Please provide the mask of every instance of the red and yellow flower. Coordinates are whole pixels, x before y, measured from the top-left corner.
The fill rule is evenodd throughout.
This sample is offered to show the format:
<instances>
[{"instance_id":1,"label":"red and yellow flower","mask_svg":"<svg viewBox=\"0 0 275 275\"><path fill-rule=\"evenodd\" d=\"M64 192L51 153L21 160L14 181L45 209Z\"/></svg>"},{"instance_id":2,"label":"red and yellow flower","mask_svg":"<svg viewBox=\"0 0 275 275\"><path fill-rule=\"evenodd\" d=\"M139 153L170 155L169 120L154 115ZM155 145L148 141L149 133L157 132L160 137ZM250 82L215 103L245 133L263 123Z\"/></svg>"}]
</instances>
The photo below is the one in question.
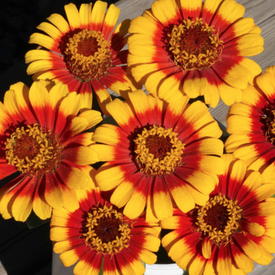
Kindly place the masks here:
<instances>
[{"instance_id":1,"label":"red and yellow flower","mask_svg":"<svg viewBox=\"0 0 275 275\"><path fill-rule=\"evenodd\" d=\"M157 261L154 253L159 249L160 243L159 235L160 229L157 223L147 223L143 216L136 219L130 219L122 214L119 210L108 201L104 199L100 190L98 189L76 191L79 201L79 208L72 213L64 208L58 209L54 209L51 221L51 226L50 237L54 243L54 252L60 254L60 258L65 266L70 266L76 263L73 272L76 274L83 274L98 275L103 264L103 274L114 275L118 274L129 275L140 275L144 274L145 270L143 262L149 264L153 264Z\"/></svg>"},{"instance_id":2,"label":"red and yellow flower","mask_svg":"<svg viewBox=\"0 0 275 275\"><path fill-rule=\"evenodd\" d=\"M223 173L224 163L219 157L223 151L223 142L218 139L222 133L217 123L212 117L204 103L198 101L190 105L186 96L169 104L162 100L146 94L140 90L129 93L129 100L123 101L116 99L105 107L119 125L102 124L95 131L93 138L98 143L93 147L98 153L99 161L108 161L98 169L94 179L102 191L112 190L111 202L119 208L125 206L124 214L130 218L136 218L146 209L147 220L161 219L172 215L174 203L184 212L191 210L196 204L204 205L208 198L209 193L213 190L217 181L217 174Z\"/></svg>"},{"instance_id":3,"label":"red and yellow flower","mask_svg":"<svg viewBox=\"0 0 275 275\"><path fill-rule=\"evenodd\" d=\"M145 11L143 15L132 20L129 30L130 36L128 41L129 47L128 65L136 81L144 83L147 90L151 93L167 101L177 100L181 94L185 94L192 98L204 96L206 103L213 107L217 106L220 96L226 105L230 105L241 100L241 90L247 87L248 82L252 82L254 77L261 72L261 68L256 62L244 57L256 55L263 51L263 39L260 35L261 29L255 25L252 18L243 18L245 8L234 1L226 0L207 0L203 2L199 0L157 0L152 5L151 9Z\"/></svg>"},{"instance_id":4,"label":"red and yellow flower","mask_svg":"<svg viewBox=\"0 0 275 275\"><path fill-rule=\"evenodd\" d=\"M226 163L226 171L223 175L219 176L219 182L215 189L210 195L210 197L205 206L197 206L192 210L186 213L181 212L179 209L175 209L173 217L162 220L160 224L162 228L173 230L162 238L162 244L166 249L170 257L183 269L188 269L190 275L213 274L225 275L223 274L233 275L234 274L245 275L253 270L253 261L263 265L269 264L274 257L269 253L275 253L275 202L273 198L269 198L275 193L275 185L271 183L262 184L263 179L260 173L256 171L247 170L247 166L243 160L236 160L232 154L222 156Z\"/></svg>"},{"instance_id":5,"label":"red and yellow flower","mask_svg":"<svg viewBox=\"0 0 275 275\"><path fill-rule=\"evenodd\" d=\"M123 96L127 97L126 91L133 89L132 77L126 74L126 62L128 50L121 50L127 44L127 33L130 20L126 20L114 28L120 13L120 9L112 4L106 14L107 2L96 1L92 9L92 3L88 4L82 4L78 12L75 5L71 3L65 6L65 11L67 16L68 22L59 14L52 14L48 19L51 23L45 22L41 23L37 28L47 34L37 33L32 34L30 38L29 43L39 44L40 48L28 51L25 57L27 63L31 63L26 70L28 74L37 74L39 79L48 79L58 81L68 85L70 92L75 91L82 95L82 107L92 108L92 89L96 93L98 102L105 112L104 104L112 100L106 88L108 88Z\"/></svg>"},{"instance_id":6,"label":"red and yellow flower","mask_svg":"<svg viewBox=\"0 0 275 275\"><path fill-rule=\"evenodd\" d=\"M225 144L226 152L233 152L236 157L244 160L249 166L249 168L263 173L264 179L266 181L275 182L275 99L275 66L266 69L266 71L261 75L256 77L254 86L250 85L243 92L242 101L231 106L228 113L227 122L227 131L231 134Z\"/></svg>"},{"instance_id":7,"label":"red and yellow flower","mask_svg":"<svg viewBox=\"0 0 275 275\"><path fill-rule=\"evenodd\" d=\"M24 84L20 82L11 86L9 91L5 92L4 101L0 103L0 180L14 174L14 178L0 189L0 212L5 220L13 217L19 221L25 221L33 210L40 219L50 218L52 208L59 208L63 206L68 209L74 211L78 206L75 190L94 185L89 174L94 172L89 165L98 161L97 154L91 147L93 143L91 132L82 133L83 131L92 127L102 120L100 112L92 110L87 110L78 115L81 106L80 97L75 92L68 94L68 87L60 83L54 86L45 81L33 82L30 89Z\"/></svg>"}]
</instances>

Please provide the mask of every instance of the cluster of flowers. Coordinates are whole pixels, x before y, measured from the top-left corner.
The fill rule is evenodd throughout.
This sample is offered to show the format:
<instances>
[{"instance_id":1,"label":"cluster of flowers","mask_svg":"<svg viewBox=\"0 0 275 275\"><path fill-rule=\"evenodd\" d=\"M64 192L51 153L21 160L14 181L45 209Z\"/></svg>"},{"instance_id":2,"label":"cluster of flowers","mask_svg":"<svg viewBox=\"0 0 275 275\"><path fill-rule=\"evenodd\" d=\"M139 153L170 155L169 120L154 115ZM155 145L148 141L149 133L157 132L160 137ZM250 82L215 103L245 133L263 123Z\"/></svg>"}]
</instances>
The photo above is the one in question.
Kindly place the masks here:
<instances>
[{"instance_id":1,"label":"cluster of flowers","mask_svg":"<svg viewBox=\"0 0 275 275\"><path fill-rule=\"evenodd\" d=\"M0 180L15 175L0 191L0 213L6 219L13 218L18 221L26 221L32 212L43 220L51 218L50 238L54 243L54 251L58 254L66 267L75 264L74 273L96 275L102 270L105 275L141 275L146 271L143 263L152 264L156 262L156 254L161 244L176 263L191 275L244 274L253 271L253 261L263 265L270 264L275 252L275 171L275 67L269 67L262 75L260 66L244 56L256 55L264 49L261 31L251 18L243 18L245 8L233 0L157 0L140 17L122 22L115 27L120 11L116 6L99 1L94 4L82 4L79 10L73 3L65 6L67 20L58 14L53 14L36 28L47 34L35 33L30 37L30 43L38 44L39 48L26 52L27 74L33 74L34 81L30 88L20 82L9 87L0 106ZM225 143L220 139L222 131L206 106L216 107L220 99L230 106L226 128L230 135ZM113 123L101 123L102 115L113 118ZM94 91L99 108L91 110ZM119 98L112 99L107 89L114 91ZM169 233L160 238L161 229L168 229ZM148 94L141 89L144 84Z\"/></svg>"}]
</instances>

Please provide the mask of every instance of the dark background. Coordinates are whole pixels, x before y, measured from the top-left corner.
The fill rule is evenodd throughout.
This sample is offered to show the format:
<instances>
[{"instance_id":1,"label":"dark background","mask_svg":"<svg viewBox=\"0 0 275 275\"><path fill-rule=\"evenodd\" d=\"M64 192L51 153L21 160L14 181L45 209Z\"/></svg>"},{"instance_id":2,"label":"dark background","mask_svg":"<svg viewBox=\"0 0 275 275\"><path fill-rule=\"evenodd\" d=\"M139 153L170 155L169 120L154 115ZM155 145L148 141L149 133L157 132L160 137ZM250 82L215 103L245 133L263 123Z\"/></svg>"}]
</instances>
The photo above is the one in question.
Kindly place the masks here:
<instances>
[{"instance_id":1,"label":"dark background","mask_svg":"<svg viewBox=\"0 0 275 275\"><path fill-rule=\"evenodd\" d=\"M36 28L41 22L47 21L47 18L53 13L60 13L65 19L64 4L73 3L79 8L82 3L94 3L94 0L89 1L69 0L2 0L0 8L0 86L1 100L2 102L3 93L8 89L10 85L17 82L26 80L27 84L31 83L30 77L26 77L26 69L27 67L24 63L24 57L26 52L37 47L37 45L28 44L28 41L31 34L38 31ZM117 2L116 0L103 0L109 4Z\"/></svg>"},{"instance_id":2,"label":"dark background","mask_svg":"<svg viewBox=\"0 0 275 275\"><path fill-rule=\"evenodd\" d=\"M33 49L38 46L27 44L31 34L37 31L36 26L45 21L53 13L60 13L65 19L64 5L73 2L79 8L82 3L96 2L92 1L46 0L7 0L1 1L0 12L0 99L2 102L4 93L8 90L10 85L15 83L21 81L30 86L32 81L31 76L27 76L26 71L27 66L24 61L25 54L28 50ZM52 266L52 245L49 236L49 222L33 229L29 229L25 223L20 222L16 222L12 219L8 220L4 220L0 214L0 261L9 275L50 275ZM3 186L9 179L0 180L0 187ZM118 1L113 0L104 0L110 4Z\"/></svg>"}]
</instances>

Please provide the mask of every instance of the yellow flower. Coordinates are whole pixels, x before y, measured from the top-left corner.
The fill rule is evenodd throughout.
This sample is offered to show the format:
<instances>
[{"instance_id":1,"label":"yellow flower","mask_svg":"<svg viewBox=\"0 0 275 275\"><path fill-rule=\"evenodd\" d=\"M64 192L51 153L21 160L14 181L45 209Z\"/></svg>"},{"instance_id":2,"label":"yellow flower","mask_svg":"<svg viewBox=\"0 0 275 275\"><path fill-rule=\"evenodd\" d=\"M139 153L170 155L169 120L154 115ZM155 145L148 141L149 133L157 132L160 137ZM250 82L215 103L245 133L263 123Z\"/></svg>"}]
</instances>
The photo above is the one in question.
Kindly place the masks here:
<instances>
[{"instance_id":1,"label":"yellow flower","mask_svg":"<svg viewBox=\"0 0 275 275\"><path fill-rule=\"evenodd\" d=\"M145 271L143 263L152 264L156 262L156 256L153 252L157 251L160 245L159 232L160 234L160 228L157 223L147 223L143 216L136 219L130 219L122 214L120 210L104 199L99 189L87 189L76 192L79 202L79 208L72 213L63 208L54 210L51 222L50 238L54 243L54 252L60 254L60 258L65 266L70 266L76 263L73 272L76 274L83 274L98 275L103 262L103 274L143 275Z\"/></svg>"},{"instance_id":2,"label":"yellow flower","mask_svg":"<svg viewBox=\"0 0 275 275\"><path fill-rule=\"evenodd\" d=\"M231 134L225 144L226 152L232 152L238 158L245 160L250 169L258 171L262 173L266 182L275 182L275 128L275 66L271 67L268 67L262 75L256 77L254 86L250 85L243 92L242 102L234 104L229 110L227 120L227 131Z\"/></svg>"},{"instance_id":3,"label":"yellow flower","mask_svg":"<svg viewBox=\"0 0 275 275\"><path fill-rule=\"evenodd\" d=\"M132 77L126 74L126 62L128 50L121 50L127 42L127 33L130 20L126 20L121 23L114 29L116 23L120 13L120 9L112 4L106 13L107 3L97 0L92 9L92 3L88 4L82 4L78 12L75 5L71 3L65 6L65 11L68 19L68 23L60 14L52 14L48 19L51 23L45 22L41 23L37 28L47 34L35 33L31 35L29 43L37 44L41 47L35 50L31 50L25 55L26 63L31 63L26 70L28 74L36 74L39 79L48 79L58 81L68 85L69 92L75 91L81 95L82 101L82 107L92 108L92 90L95 91L99 105L107 115L104 105L112 99L106 88L108 88L123 96L127 97L126 91L130 90L134 87L132 83Z\"/></svg>"},{"instance_id":4,"label":"yellow flower","mask_svg":"<svg viewBox=\"0 0 275 275\"><path fill-rule=\"evenodd\" d=\"M146 209L147 221L172 216L173 204L177 205L182 211L186 212L192 209L196 203L202 205L208 200L209 193L213 190L217 180L216 174L223 173L224 163L219 157L223 152L223 142L218 139L222 133L216 121L212 118L206 105L200 101L188 105L188 97L183 97L178 101L168 104L162 100L146 94L140 89L129 94L129 99L123 102L117 99L105 106L119 126L104 124L98 127L95 131L93 138L97 143L93 147L98 153L99 161L108 161L98 169L95 178L98 185L102 191L112 190L111 202L119 207L125 206L124 214L131 218L136 218Z\"/></svg>"},{"instance_id":5,"label":"yellow flower","mask_svg":"<svg viewBox=\"0 0 275 275\"><path fill-rule=\"evenodd\" d=\"M212 0L178 0L157 0L152 5L151 9L145 11L143 15L132 20L129 30L130 36L128 41L129 47L128 65L136 81L143 83L149 92L167 101L177 100L182 93L192 98L204 95L205 103L212 107L216 107L221 97L225 104L230 105L241 100L241 90L247 87L248 82L252 82L254 77L261 72L261 68L256 62L244 57L259 54L263 49L263 39L260 35L261 29L255 25L252 18L243 18L245 8L234 1Z\"/></svg>"},{"instance_id":6,"label":"yellow flower","mask_svg":"<svg viewBox=\"0 0 275 275\"><path fill-rule=\"evenodd\" d=\"M275 192L275 185L271 183L262 185L263 179L259 172L252 172L248 170L244 161L235 159L233 155L222 155L226 163L226 172L222 175L218 176L219 180L218 184L215 188L205 206L197 206L192 210L186 213L181 212L179 209L175 210L173 217L161 221L161 228L174 230L162 238L162 244L166 249L170 257L183 269L188 269L190 275L213 274L221 275L246 274L252 271L254 266L253 261L263 265L268 265L274 257L269 253L275 253L275 234L274 236L275 224L274 220L275 214L275 201L270 198Z\"/></svg>"},{"instance_id":7,"label":"yellow flower","mask_svg":"<svg viewBox=\"0 0 275 275\"><path fill-rule=\"evenodd\" d=\"M68 94L68 87L60 83L54 86L42 81L32 83L30 89L24 84L20 82L11 86L9 91L5 92L4 103L0 102L0 180L15 173L14 178L0 189L0 212L5 219L13 218L19 221L25 221L28 217L32 210L42 219L50 218L52 208L59 208L63 205L66 208L73 211L78 207L75 190L94 185L89 174L94 170L88 165L98 161L96 152L92 150L92 132L81 133L85 130L94 126L102 120L100 112L92 110L87 110L77 116L81 106L80 97L75 92Z\"/></svg>"}]
</instances>

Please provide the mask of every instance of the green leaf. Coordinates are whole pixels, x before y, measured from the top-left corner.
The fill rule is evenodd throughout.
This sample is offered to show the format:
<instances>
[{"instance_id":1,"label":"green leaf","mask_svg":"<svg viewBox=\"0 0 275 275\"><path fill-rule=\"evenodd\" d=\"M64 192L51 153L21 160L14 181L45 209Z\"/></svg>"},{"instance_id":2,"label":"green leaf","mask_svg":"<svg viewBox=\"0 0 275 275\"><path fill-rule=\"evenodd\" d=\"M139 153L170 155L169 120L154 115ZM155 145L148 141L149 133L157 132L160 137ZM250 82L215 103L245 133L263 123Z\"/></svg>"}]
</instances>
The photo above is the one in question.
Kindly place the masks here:
<instances>
[{"instance_id":1,"label":"green leaf","mask_svg":"<svg viewBox=\"0 0 275 275\"><path fill-rule=\"evenodd\" d=\"M99 275L103 275L103 267L104 259L103 257L102 262L101 268L99 274Z\"/></svg>"},{"instance_id":2,"label":"green leaf","mask_svg":"<svg viewBox=\"0 0 275 275\"><path fill-rule=\"evenodd\" d=\"M50 218L45 220L42 220L32 211L30 215L26 221L26 225L27 225L29 229L32 229L40 226L44 224L49 222L50 220Z\"/></svg>"}]
</instances>

